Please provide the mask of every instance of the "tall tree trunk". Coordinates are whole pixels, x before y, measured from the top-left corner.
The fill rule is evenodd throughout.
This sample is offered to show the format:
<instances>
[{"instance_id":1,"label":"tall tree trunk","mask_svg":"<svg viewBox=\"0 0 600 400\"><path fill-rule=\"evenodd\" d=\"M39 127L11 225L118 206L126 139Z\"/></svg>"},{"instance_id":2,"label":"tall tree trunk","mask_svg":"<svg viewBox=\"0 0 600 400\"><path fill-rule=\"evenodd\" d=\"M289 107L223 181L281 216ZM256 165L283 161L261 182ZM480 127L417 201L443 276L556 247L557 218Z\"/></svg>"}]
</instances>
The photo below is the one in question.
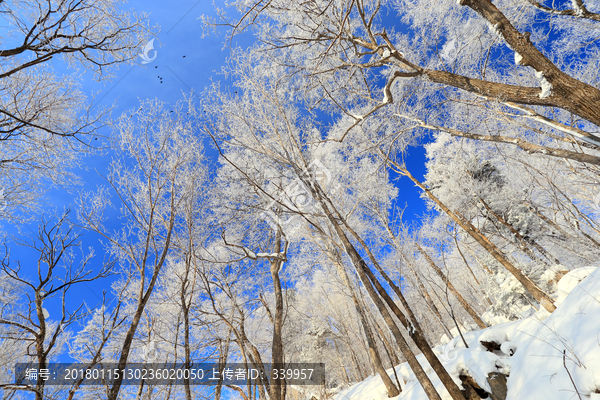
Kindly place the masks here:
<instances>
[{"instance_id":1,"label":"tall tree trunk","mask_svg":"<svg viewBox=\"0 0 600 400\"><path fill-rule=\"evenodd\" d=\"M343 223L345 227L360 244L377 270L382 276L397 296L405 309L409 319L407 319L383 287L370 269L364 261L365 271L367 275L377 290L377 291L403 325L408 331L409 335L413 341L422 352L436 374L450 394L456 400L465 398L460 390L439 360L426 339L418 321L411 308L400 289L381 267L367 245L357 232L354 231L338 212L337 217Z\"/></svg>"},{"instance_id":2,"label":"tall tree trunk","mask_svg":"<svg viewBox=\"0 0 600 400\"><path fill-rule=\"evenodd\" d=\"M43 310L43 301L41 293L41 289L35 290L35 298L36 314L39 324L39 331L34 338L37 358L38 370L47 369L47 353L44 347L44 343L47 335L47 328L45 320L46 320ZM36 400L44 400L44 389L46 381L43 379L37 379L35 391Z\"/></svg>"},{"instance_id":3,"label":"tall tree trunk","mask_svg":"<svg viewBox=\"0 0 600 400\"><path fill-rule=\"evenodd\" d=\"M349 257L357 273L367 292L384 319L413 372L430 400L441 400L440 396L437 392L431 381L416 358L385 305L373 287L370 278L366 275L371 272L368 266L349 240L340 225L339 220L335 218L319 192L308 182L304 183L310 187L314 197L320 203L325 214L331 225L335 230L344 250ZM456 389L456 391L449 390L455 400L464 400L464 397L454 382L450 379L451 383ZM379 285L378 289L379 293L383 296L381 292L383 288ZM409 335L413 330L409 329ZM372 282L378 284L376 280ZM402 314L404 321L406 320Z\"/></svg>"},{"instance_id":4,"label":"tall tree trunk","mask_svg":"<svg viewBox=\"0 0 600 400\"><path fill-rule=\"evenodd\" d=\"M191 260L192 254L189 254L186 266L186 272L182 283L182 287L180 293L180 298L184 323L184 330L183 334L184 340L184 364L186 371L191 369L190 333L190 321L189 319L190 305L187 300L186 292L189 283L188 279L191 266ZM184 378L184 391L186 400L192 400L189 376L188 378Z\"/></svg>"},{"instance_id":5,"label":"tall tree trunk","mask_svg":"<svg viewBox=\"0 0 600 400\"><path fill-rule=\"evenodd\" d=\"M464 400L463 394L443 366L421 333L417 322L401 292L381 268L365 243L348 225L343 217L337 211L329 198L315 180L308 179L301 171L297 171L300 178L311 193L313 197L320 205L326 217L335 231L346 253L349 257L360 279L372 300L388 325L409 365L430 400L442 400L429 378L411 350L382 300L383 299L398 318L407 329L410 336L422 352L443 384L454 400ZM395 293L399 296L411 319L410 323L375 277L369 267L349 240L340 224L344 225L359 241L368 254L370 259L394 289Z\"/></svg>"},{"instance_id":6,"label":"tall tree trunk","mask_svg":"<svg viewBox=\"0 0 600 400\"><path fill-rule=\"evenodd\" d=\"M421 295L430 309L433 313L445 332L447 333L448 337L452 336L450 329L446 325L439 310L435 304L433 300L429 294L419 275L415 269L411 261L401 252L397 242L396 237L390 229L386 227L388 233L391 237L393 241L396 245L398 254L404 259L405 263L413 273L418 286L420 295Z\"/></svg>"},{"instance_id":7,"label":"tall tree trunk","mask_svg":"<svg viewBox=\"0 0 600 400\"><path fill-rule=\"evenodd\" d=\"M333 341L334 347L339 358L339 361L342 366L342 371L343 369L345 383L349 385L351 381L348 375L348 372L343 361L343 358L336 340L335 339L331 340Z\"/></svg>"},{"instance_id":8,"label":"tall tree trunk","mask_svg":"<svg viewBox=\"0 0 600 400\"><path fill-rule=\"evenodd\" d=\"M275 298L275 311L273 324L272 357L273 368L284 368L284 360L282 334L283 320L283 297L280 278L279 275L283 262L280 258L271 261L270 273L273 281ZM285 381L282 377L281 379L274 379L271 383L271 400L285 400ZM279 231L277 235L276 245L278 253L281 249L281 232Z\"/></svg>"},{"instance_id":9,"label":"tall tree trunk","mask_svg":"<svg viewBox=\"0 0 600 400\"><path fill-rule=\"evenodd\" d=\"M517 279L547 311L552 312L556 309L553 299L509 261L505 255L484 235L471 223L454 212L447 207L428 189L407 170L400 166L400 172L408 177L420 188L423 190L427 197L433 201L449 216L468 234L472 237Z\"/></svg>"},{"instance_id":10,"label":"tall tree trunk","mask_svg":"<svg viewBox=\"0 0 600 400\"><path fill-rule=\"evenodd\" d=\"M168 229L164 245L159 258L156 263L147 289L144 291L146 272L148 257L148 249L150 245L152 231L148 229L146 241L146 250L141 264L140 271L142 277L138 294L138 303L132 321L124 339L118 363L117 368L121 370L125 369L133 340L138 326L144 310L156 283L159 274L166 259L171 243L171 238L173 231L175 221L174 210L174 197L171 201L171 211ZM113 383L107 394L107 400L117 400L124 375L120 373Z\"/></svg>"},{"instance_id":11,"label":"tall tree trunk","mask_svg":"<svg viewBox=\"0 0 600 400\"><path fill-rule=\"evenodd\" d=\"M461 250L457 239L455 235L453 238L455 242L457 250L466 267L472 276L479 288L477 290L471 285L472 288L480 293L483 298L487 301L489 305L492 305L492 303L488 296L481 290L481 284L476 276L473 271L466 258Z\"/></svg>"},{"instance_id":12,"label":"tall tree trunk","mask_svg":"<svg viewBox=\"0 0 600 400\"><path fill-rule=\"evenodd\" d=\"M400 393L400 387L396 387L382 365L381 358L377 349L373 334L364 310L356 294L353 283L351 282L345 269L342 263L341 256L335 248L333 251L334 255L333 256L338 272L348 289L352 299L364 332L367 342L369 355L373 366L376 372L379 374L387 389L388 397L397 397Z\"/></svg>"},{"instance_id":13,"label":"tall tree trunk","mask_svg":"<svg viewBox=\"0 0 600 400\"><path fill-rule=\"evenodd\" d=\"M356 380L360 382L361 381L365 380L367 378L368 374L365 373L361 367L361 363L359 362L353 347L348 343L346 343L350 352L351 359L354 365L355 373L357 379Z\"/></svg>"},{"instance_id":14,"label":"tall tree trunk","mask_svg":"<svg viewBox=\"0 0 600 400\"><path fill-rule=\"evenodd\" d=\"M555 264L560 264L560 261L553 256L534 240L532 239L527 239L521 235L519 231L513 227L514 226L507 221L500 215L493 211L491 207L487 203L484 199L480 198L479 199L484 206L487 211L498 221L502 224L514 235L518 242L520 247L530 258L534 259L538 259L528 247L529 244L533 247L549 261ZM541 259L540 261L547 265L549 264Z\"/></svg>"},{"instance_id":15,"label":"tall tree trunk","mask_svg":"<svg viewBox=\"0 0 600 400\"><path fill-rule=\"evenodd\" d=\"M402 391L402 386L399 379L397 374L396 367L400 365L400 361L396 355L394 349L389 342L386 337L382 329L373 318L371 318L372 326L376 327L377 331L378 331L380 340L390 363L391 367L393 371L397 386L400 392Z\"/></svg>"},{"instance_id":16,"label":"tall tree trunk","mask_svg":"<svg viewBox=\"0 0 600 400\"><path fill-rule=\"evenodd\" d=\"M148 288L145 293L143 291L144 287L143 282L140 286L140 292L144 294L140 298L130 326L125 336L119 360L117 366L118 370L124 370L126 366L134 336L142 316L145 307L153 290L160 268L164 260L164 258L160 263L159 267L155 268L154 274ZM124 375L120 374L115 380L107 395L107 400L116 400L118 396Z\"/></svg>"},{"instance_id":17,"label":"tall tree trunk","mask_svg":"<svg viewBox=\"0 0 600 400\"><path fill-rule=\"evenodd\" d=\"M420 120L416 120L424 128L450 133L454 137L463 137L468 139L515 145L530 154L541 154L558 158L562 158L595 165L600 165L600 157L584 153L549 147L531 143L519 138L508 137L497 135L489 135L475 134L461 131L454 129L428 124ZM578 130L581 135L585 137L585 131ZM584 144L587 142L580 142ZM409 119L414 120L414 118ZM570 127L570 129L575 129Z\"/></svg>"},{"instance_id":18,"label":"tall tree trunk","mask_svg":"<svg viewBox=\"0 0 600 400\"><path fill-rule=\"evenodd\" d=\"M379 337L382 342L385 349L387 349L386 353L387 353L391 366L397 366L401 363L398 357L394 348L390 342L385 335L381 327L373 317L371 317L372 324L376 329L379 335Z\"/></svg>"},{"instance_id":19,"label":"tall tree trunk","mask_svg":"<svg viewBox=\"0 0 600 400\"><path fill-rule=\"evenodd\" d=\"M223 383L223 372L226 366L227 361L228 357L230 344L231 328L229 328L228 331L227 338L225 341L225 345L223 346L222 340L219 340L219 379L216 386L215 391L215 400L221 400L221 395ZM249 395L251 398L251 390Z\"/></svg>"},{"instance_id":20,"label":"tall tree trunk","mask_svg":"<svg viewBox=\"0 0 600 400\"><path fill-rule=\"evenodd\" d=\"M435 316L442 328L450 338L452 335L449 329L446 325L439 310L430 295L419 276L411 264L407 262L407 264L415 276L415 279L421 295L429 308Z\"/></svg>"},{"instance_id":21,"label":"tall tree trunk","mask_svg":"<svg viewBox=\"0 0 600 400\"><path fill-rule=\"evenodd\" d=\"M466 246L467 250L469 251L476 261L481 268L489 275L494 275L491 269L485 264L481 261L477 255L470 247L471 246Z\"/></svg>"},{"instance_id":22,"label":"tall tree trunk","mask_svg":"<svg viewBox=\"0 0 600 400\"><path fill-rule=\"evenodd\" d=\"M462 306L467 312L478 326L482 329L484 329L488 327L478 314L462 296L450 281L444 273L437 265L425 250L415 241L415 245L418 250L425 258L429 264L434 270L458 300Z\"/></svg>"}]
</instances>

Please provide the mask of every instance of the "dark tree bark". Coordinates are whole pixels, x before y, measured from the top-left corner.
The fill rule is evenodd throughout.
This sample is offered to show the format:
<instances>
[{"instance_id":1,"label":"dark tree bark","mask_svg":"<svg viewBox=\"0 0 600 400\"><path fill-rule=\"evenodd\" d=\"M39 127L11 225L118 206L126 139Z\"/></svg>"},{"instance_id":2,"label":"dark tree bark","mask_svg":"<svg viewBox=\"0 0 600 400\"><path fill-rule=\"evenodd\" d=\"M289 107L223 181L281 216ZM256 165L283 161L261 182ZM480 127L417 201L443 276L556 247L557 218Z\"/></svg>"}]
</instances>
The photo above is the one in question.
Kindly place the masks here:
<instances>
[{"instance_id":1,"label":"dark tree bark","mask_svg":"<svg viewBox=\"0 0 600 400\"><path fill-rule=\"evenodd\" d=\"M284 258L278 257L270 260L270 271L274 286L275 302L275 313L273 319L272 359L273 368L281 368L284 364L284 357L282 336L283 320L283 296L281 282L279 275L284 262ZM285 400L285 392L286 382L282 377L281 379L272 379L270 392L272 400ZM285 257L285 252L281 253L281 230L278 229L275 245L277 252ZM287 252L287 243L286 250Z\"/></svg>"},{"instance_id":2,"label":"dark tree bark","mask_svg":"<svg viewBox=\"0 0 600 400\"><path fill-rule=\"evenodd\" d=\"M408 330L410 336L424 354L432 367L454 400L464 400L462 393L443 366L421 333L415 318L411 314L411 324L406 318L376 278L366 263L349 240L342 228L342 224L356 236L336 210L327 196L323 192L316 182L310 181L299 171L298 175L306 186L311 192L314 199L319 202L326 217L335 231L346 253L349 257L361 281L390 329L409 365L422 386L429 399L442 399L438 393L407 343L382 300L382 298L385 302ZM358 236L358 239L374 264L378 266L376 260ZM408 306L397 286L392 282L395 292L403 300L403 305ZM411 313L409 307L407 312ZM378 268L379 272L384 272Z\"/></svg>"},{"instance_id":3,"label":"dark tree bark","mask_svg":"<svg viewBox=\"0 0 600 400\"><path fill-rule=\"evenodd\" d=\"M350 295L352 299L364 332L368 347L368 351L371 362L376 372L379 374L387 389L388 397L397 397L400 393L400 387L396 387L383 366L380 355L377 349L372 330L367 319L365 311L359 301L353 284L350 280L346 271L342 263L341 257L335 248L333 251L333 260L336 265L338 272L349 291Z\"/></svg>"}]
</instances>

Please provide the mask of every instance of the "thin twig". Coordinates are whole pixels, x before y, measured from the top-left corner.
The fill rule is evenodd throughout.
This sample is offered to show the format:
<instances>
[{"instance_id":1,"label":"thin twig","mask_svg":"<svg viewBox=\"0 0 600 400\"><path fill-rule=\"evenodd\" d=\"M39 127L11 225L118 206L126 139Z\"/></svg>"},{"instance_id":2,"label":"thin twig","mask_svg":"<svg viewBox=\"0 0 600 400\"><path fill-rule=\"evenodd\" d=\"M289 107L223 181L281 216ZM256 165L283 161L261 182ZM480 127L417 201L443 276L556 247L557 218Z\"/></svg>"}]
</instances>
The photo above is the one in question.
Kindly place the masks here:
<instances>
[{"instance_id":1,"label":"thin twig","mask_svg":"<svg viewBox=\"0 0 600 400\"><path fill-rule=\"evenodd\" d=\"M578 391L574 381L566 365L566 350L567 349L563 350L563 363L564 367L568 374L571 381L580 400L582 400L582 398L579 392Z\"/></svg>"}]
</instances>

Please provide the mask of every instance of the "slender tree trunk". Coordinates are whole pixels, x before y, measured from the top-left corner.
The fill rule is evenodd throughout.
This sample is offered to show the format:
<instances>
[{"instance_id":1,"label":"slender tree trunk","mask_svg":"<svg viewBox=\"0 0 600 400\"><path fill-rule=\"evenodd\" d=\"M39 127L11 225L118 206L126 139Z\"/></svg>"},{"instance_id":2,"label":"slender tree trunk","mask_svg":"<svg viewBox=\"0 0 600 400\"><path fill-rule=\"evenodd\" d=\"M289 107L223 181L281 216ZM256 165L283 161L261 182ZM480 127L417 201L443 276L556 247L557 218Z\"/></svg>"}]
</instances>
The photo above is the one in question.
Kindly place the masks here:
<instances>
[{"instance_id":1,"label":"slender tree trunk","mask_svg":"<svg viewBox=\"0 0 600 400\"><path fill-rule=\"evenodd\" d=\"M373 287L366 273L369 268L349 240L341 228L337 220L333 216L325 203L321 202L324 211L331 224L334 228L344 248L370 297L386 322L409 365L415 374L426 394L430 400L441 400L440 396L437 392L431 381L418 361L397 326L388 310ZM464 400L462 395L455 400Z\"/></svg>"},{"instance_id":2,"label":"slender tree trunk","mask_svg":"<svg viewBox=\"0 0 600 400\"><path fill-rule=\"evenodd\" d=\"M382 297L390 308L408 330L410 336L420 349L454 400L464 400L462 393L443 366L425 339L421 334L415 319L414 323L409 324L405 317L375 277L369 267L351 243L339 223L343 223L350 232L354 233L335 209L331 201L317 184L309 181L299 173L303 182L312 193L314 199L320 203L322 209L341 242L342 246L349 257L360 279L391 331L408 363L430 400L442 400L434 386L405 340L381 299ZM380 268L378 264L369 250L358 237L361 244L375 265ZM403 305L408 306L397 286L392 282L394 289L401 299ZM412 313L409 307L406 312ZM330 205L333 212L329 209ZM377 288L376 292L373 285Z\"/></svg>"},{"instance_id":3,"label":"slender tree trunk","mask_svg":"<svg viewBox=\"0 0 600 400\"><path fill-rule=\"evenodd\" d=\"M379 374L387 389L388 397L397 397L400 393L400 388L395 386L382 364L380 355L377 350L375 340L364 311L359 301L352 283L349 278L346 271L343 266L341 258L338 252L334 248L334 262L343 281L348 288L364 332L368 347L368 352L373 366L376 372Z\"/></svg>"},{"instance_id":4,"label":"slender tree trunk","mask_svg":"<svg viewBox=\"0 0 600 400\"><path fill-rule=\"evenodd\" d=\"M343 361L343 358L339 349L339 345L338 345L336 340L334 339L333 338L334 347L339 358L340 364L342 367L344 374L345 383L348 384L350 383L350 379L348 375L348 372Z\"/></svg>"},{"instance_id":5,"label":"slender tree trunk","mask_svg":"<svg viewBox=\"0 0 600 400\"><path fill-rule=\"evenodd\" d=\"M430 295L417 272L409 259L398 249L398 251L401 256L405 261L406 264L415 276L415 279L419 288L419 292L434 315L448 336L451 337L452 335L449 328L446 325L439 310ZM395 244L395 236L392 234ZM388 228L388 230L391 235L391 230L390 232Z\"/></svg>"},{"instance_id":6,"label":"slender tree trunk","mask_svg":"<svg viewBox=\"0 0 600 400\"><path fill-rule=\"evenodd\" d=\"M507 137L496 135L484 135L465 132L450 128L421 123L422 127L449 133L453 136L458 137L463 137L468 139L515 145L530 154L542 154L548 156L573 160L578 162L591 164L600 165L600 157L584 153L549 147L531 143L519 138Z\"/></svg>"},{"instance_id":7,"label":"slender tree trunk","mask_svg":"<svg viewBox=\"0 0 600 400\"><path fill-rule=\"evenodd\" d=\"M408 331L410 337L422 352L436 374L450 394L456 400L465 398L462 393L433 351L426 339L415 315L400 289L381 267L369 248L359 235L350 227L338 213L338 217L345 227L355 238L360 244L377 270L382 276L398 297L407 313L409 319L408 321L404 315L380 283L368 266L364 263L366 273L380 295Z\"/></svg>"},{"instance_id":8,"label":"slender tree trunk","mask_svg":"<svg viewBox=\"0 0 600 400\"><path fill-rule=\"evenodd\" d=\"M351 359L354 365L355 375L358 382L365 380L368 375L363 371L356 355L356 352L354 351L354 347L347 343L346 344L350 352Z\"/></svg>"},{"instance_id":9,"label":"slender tree trunk","mask_svg":"<svg viewBox=\"0 0 600 400\"><path fill-rule=\"evenodd\" d=\"M450 281L444 273L431 258L427 252L417 243L415 241L415 244L418 250L425 258L429 264L447 286L449 290L453 293L463 307L479 327L479 328L484 329L488 327L478 314L462 296Z\"/></svg>"},{"instance_id":10,"label":"slender tree trunk","mask_svg":"<svg viewBox=\"0 0 600 400\"><path fill-rule=\"evenodd\" d=\"M191 266L191 259L186 264L186 273L181 287L180 298L182 308L184 324L184 330L183 334L184 342L184 364L186 371L191 369L190 333L190 322L189 318L190 304L188 304L186 296L186 291L189 283L188 278ZM184 389L186 400L192 400L189 376L188 378L184 378Z\"/></svg>"},{"instance_id":11,"label":"slender tree trunk","mask_svg":"<svg viewBox=\"0 0 600 400\"><path fill-rule=\"evenodd\" d=\"M129 329L126 334L117 366L117 368L121 370L125 369L130 351L134 336L143 313L143 311L153 289L157 278L160 267L157 267L154 272L154 276L152 277L151 282L145 294L140 299L135 313ZM107 395L107 400L116 400L119 393L123 378L123 374L119 374L118 378L114 382ZM140 290L143 294L143 281ZM160 265L162 266L162 261Z\"/></svg>"},{"instance_id":12,"label":"slender tree trunk","mask_svg":"<svg viewBox=\"0 0 600 400\"><path fill-rule=\"evenodd\" d=\"M508 260L505 255L474 226L468 221L464 219L444 205L439 199L407 170L402 167L402 173L406 175L410 179L425 192L426 196L432 200L464 230L472 237L517 279L547 311L552 312L556 309L553 299L540 288Z\"/></svg>"},{"instance_id":13,"label":"slender tree trunk","mask_svg":"<svg viewBox=\"0 0 600 400\"><path fill-rule=\"evenodd\" d=\"M35 337L35 343L38 366L38 371L42 369L47 369L47 359L46 352L44 348L44 344L47 334L47 328L43 311L43 302L40 290L35 290L35 301L37 318L39 323L39 332ZM42 379L38 379L36 385L35 392L36 400L44 400L44 388L46 381Z\"/></svg>"},{"instance_id":14,"label":"slender tree trunk","mask_svg":"<svg viewBox=\"0 0 600 400\"><path fill-rule=\"evenodd\" d=\"M476 288L471 285L471 286L474 290L479 292L483 298L487 301L489 305L492 305L492 303L488 296L485 295L481 289L481 284L477 278L469 264L466 259L466 258L461 250L457 239L454 235L454 239L456 246L457 250L466 267L467 268L474 279L479 288L480 289L474 289Z\"/></svg>"},{"instance_id":15,"label":"slender tree trunk","mask_svg":"<svg viewBox=\"0 0 600 400\"><path fill-rule=\"evenodd\" d=\"M172 199L171 204L171 213L165 242L160 257L155 266L147 289L144 292L145 280L145 271L150 241L151 231L147 231L146 246L146 250L140 271L142 275L138 297L138 304L129 328L125 336L117 366L117 368L121 370L125 369L128 358L135 333L139 324L142 314L156 283L159 274L166 259L167 254L171 244L171 237L175 221L174 210L174 204ZM107 395L107 400L117 400L124 375L120 374L115 380Z\"/></svg>"},{"instance_id":16,"label":"slender tree trunk","mask_svg":"<svg viewBox=\"0 0 600 400\"><path fill-rule=\"evenodd\" d=\"M219 340L219 378L215 391L215 400L221 400L221 395L223 383L223 372L225 368L228 357L230 342L231 329L229 329L226 341L224 347L222 341L223 340ZM251 393L248 395L251 396Z\"/></svg>"},{"instance_id":17,"label":"slender tree trunk","mask_svg":"<svg viewBox=\"0 0 600 400\"><path fill-rule=\"evenodd\" d=\"M415 276L416 281L419 288L419 292L425 301L429 308L435 316L442 328L450 338L452 335L449 329L446 325L439 310L432 299L422 281L412 266L408 263L409 267Z\"/></svg>"},{"instance_id":18,"label":"slender tree trunk","mask_svg":"<svg viewBox=\"0 0 600 400\"><path fill-rule=\"evenodd\" d=\"M535 257L535 255L529 255L532 251L528 249L527 244L532 246L549 261L560 265L560 261L553 256L534 240L524 238L517 229L516 229L507 221L500 215L493 211L491 207L484 200L480 198L480 200L486 209L491 215L508 229L515 237L519 243L521 248L531 257ZM546 262L542 261L546 264Z\"/></svg>"},{"instance_id":19,"label":"slender tree trunk","mask_svg":"<svg viewBox=\"0 0 600 400\"><path fill-rule=\"evenodd\" d=\"M376 327L385 352L387 356L394 374L397 386L400 392L402 391L402 385L400 382L396 369L396 367L400 365L400 361L396 355L394 349L389 342L383 332L381 328L373 318L371 317L372 325Z\"/></svg>"},{"instance_id":20,"label":"slender tree trunk","mask_svg":"<svg viewBox=\"0 0 600 400\"><path fill-rule=\"evenodd\" d=\"M494 275L492 271L487 265L482 262L474 251L468 246L466 246L467 249L471 254L477 262L480 267L489 275Z\"/></svg>"},{"instance_id":21,"label":"slender tree trunk","mask_svg":"<svg viewBox=\"0 0 600 400\"><path fill-rule=\"evenodd\" d=\"M371 318L372 324L376 329L379 335L379 337L382 342L385 349L387 349L386 353L387 353L389 360L392 366L397 366L401 363L398 357L394 348L390 342L385 335L382 329L374 318Z\"/></svg>"},{"instance_id":22,"label":"slender tree trunk","mask_svg":"<svg viewBox=\"0 0 600 400\"><path fill-rule=\"evenodd\" d=\"M283 263L280 259L271 261L271 266L270 270L274 286L275 302L275 312L273 324L272 356L273 368L283 368L284 360L282 335L283 317L283 297L279 273ZM271 400L285 400L285 386L286 384L284 379L275 379L271 384ZM278 239L276 243L277 248L280 252L281 243L280 234L278 234Z\"/></svg>"}]
</instances>

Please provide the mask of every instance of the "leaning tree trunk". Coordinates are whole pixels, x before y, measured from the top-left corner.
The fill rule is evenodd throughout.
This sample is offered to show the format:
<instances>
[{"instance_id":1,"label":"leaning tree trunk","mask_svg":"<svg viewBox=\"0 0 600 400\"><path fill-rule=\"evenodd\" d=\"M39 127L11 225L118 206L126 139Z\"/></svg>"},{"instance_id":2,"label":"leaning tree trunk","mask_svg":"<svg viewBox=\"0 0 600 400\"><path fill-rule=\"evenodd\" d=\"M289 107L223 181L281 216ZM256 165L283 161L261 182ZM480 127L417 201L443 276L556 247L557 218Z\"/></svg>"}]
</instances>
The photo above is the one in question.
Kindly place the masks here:
<instances>
[{"instance_id":1,"label":"leaning tree trunk","mask_svg":"<svg viewBox=\"0 0 600 400\"><path fill-rule=\"evenodd\" d=\"M437 307L434 302L422 281L413 267L408 263L409 267L415 276L416 283L419 289L419 292L427 305L438 321L448 336L451 337L452 335L449 328L446 325L442 317L441 313ZM411 278L407 276L409 279ZM413 285L415 284L411 282Z\"/></svg>"},{"instance_id":2,"label":"leaning tree trunk","mask_svg":"<svg viewBox=\"0 0 600 400\"><path fill-rule=\"evenodd\" d=\"M359 235L350 227L342 217L338 214L338 219L343 223L345 227L359 242L373 264L400 300L408 315L408 320L389 295L375 276L367 264L363 261L366 274L377 290L379 294L407 330L412 340L422 352L436 374L450 394L455 400L464 399L464 396L449 374L441 363L426 339L415 315L400 289L381 267L369 248Z\"/></svg>"},{"instance_id":3,"label":"leaning tree trunk","mask_svg":"<svg viewBox=\"0 0 600 400\"><path fill-rule=\"evenodd\" d=\"M382 298L407 329L411 337L425 356L436 373L454 400L464 400L463 394L443 366L417 327L416 320L410 324L375 277L369 267L354 247L340 225L340 221L348 228L344 220L335 210L328 197L322 195L322 189L314 182L308 181L302 174L298 174L309 189L314 199L319 202L326 217L335 231L346 253L349 257L362 283L390 329L408 363L430 400L441 400L440 396L407 343L382 300ZM366 248L370 258L374 259L368 248ZM330 205L334 211L329 210ZM336 212L336 217L332 213Z\"/></svg>"},{"instance_id":4,"label":"leaning tree trunk","mask_svg":"<svg viewBox=\"0 0 600 400\"><path fill-rule=\"evenodd\" d=\"M529 36L518 31L498 8L489 0L460 0L460 4L470 8L486 19L503 38L510 48L522 57L520 65L531 67L542 74L552 87L551 93L544 98L539 89L529 104L544 102L550 106L559 107L580 116L600 127L600 90L582 82L564 73L531 43ZM505 98L512 96L508 92L507 94L494 97ZM520 103L528 104L523 97Z\"/></svg>"},{"instance_id":5,"label":"leaning tree trunk","mask_svg":"<svg viewBox=\"0 0 600 400\"><path fill-rule=\"evenodd\" d=\"M394 321L390 313L377 294L365 272L365 268L368 268L362 259L345 236L340 238L362 282L370 297L386 322L392 333L400 349L424 390L430 400L442 400L423 368L419 363ZM462 400L464 399L458 398L455 400Z\"/></svg>"},{"instance_id":6,"label":"leaning tree trunk","mask_svg":"<svg viewBox=\"0 0 600 400\"><path fill-rule=\"evenodd\" d=\"M388 397L395 397L399 395L401 388L395 386L382 364L381 358L377 349L372 330L366 317L365 312L356 295L354 286L350 280L344 267L340 256L336 249L334 252L334 262L341 277L348 289L361 323L367 341L369 357L376 372L379 374L387 389Z\"/></svg>"},{"instance_id":7,"label":"leaning tree trunk","mask_svg":"<svg viewBox=\"0 0 600 400\"><path fill-rule=\"evenodd\" d=\"M447 333L448 337L452 336L450 329L446 325L439 310L430 295L411 262L400 250L397 241L396 237L388 226L386 226L386 229L391 238L393 242L397 247L397 251L401 258L403 258L406 264L414 275L420 294L440 324L443 330Z\"/></svg>"},{"instance_id":8,"label":"leaning tree trunk","mask_svg":"<svg viewBox=\"0 0 600 400\"><path fill-rule=\"evenodd\" d=\"M408 177L420 188L423 190L427 197L433 201L449 216L468 234L472 237L491 255L513 275L525 288L547 311L552 312L556 309L553 299L539 287L519 269L513 265L501 251L471 223L451 210L443 203L422 183L418 180L405 168L401 168L400 172Z\"/></svg>"},{"instance_id":9,"label":"leaning tree trunk","mask_svg":"<svg viewBox=\"0 0 600 400\"><path fill-rule=\"evenodd\" d=\"M450 281L444 273L431 258L427 252L417 243L415 244L419 252L423 255L430 265L454 295L465 310L471 317L478 326L479 328L484 329L488 327L478 314L462 296Z\"/></svg>"},{"instance_id":10,"label":"leaning tree trunk","mask_svg":"<svg viewBox=\"0 0 600 400\"><path fill-rule=\"evenodd\" d=\"M536 250L549 261L555 264L560 264L560 261L557 259L533 239L527 239L521 235L521 233L510 223L502 216L495 212L487 203L484 199L480 198L479 199L488 213L492 215L495 219L507 228L516 239L520 247L532 260L541 262L549 266L547 262L538 258L528 246L532 246Z\"/></svg>"}]
</instances>

